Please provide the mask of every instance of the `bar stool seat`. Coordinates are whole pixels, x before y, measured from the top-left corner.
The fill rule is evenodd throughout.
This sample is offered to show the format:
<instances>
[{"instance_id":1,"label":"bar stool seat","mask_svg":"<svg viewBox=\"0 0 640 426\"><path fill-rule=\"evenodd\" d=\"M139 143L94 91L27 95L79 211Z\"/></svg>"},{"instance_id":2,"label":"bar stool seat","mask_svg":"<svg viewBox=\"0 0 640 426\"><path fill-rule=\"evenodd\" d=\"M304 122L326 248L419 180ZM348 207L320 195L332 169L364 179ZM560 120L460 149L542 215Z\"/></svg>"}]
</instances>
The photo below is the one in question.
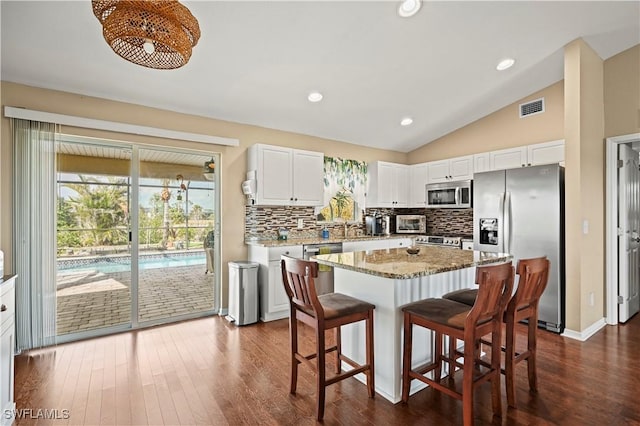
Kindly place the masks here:
<instances>
[{"instance_id":1,"label":"bar stool seat","mask_svg":"<svg viewBox=\"0 0 640 426\"><path fill-rule=\"evenodd\" d=\"M473 424L473 394L476 387L485 382L490 381L492 385L492 406L494 415L501 415L500 380L500 349L496 347L492 349L491 362L484 371L480 371L481 364L477 363L476 349L481 336L489 334L495 339L501 339L501 322L506 303L511 294L514 274L511 262L503 264L477 267L476 280L479 286L478 296L473 306L446 299L429 299L412 303L403 307L404 325L402 401L408 403L411 380L417 379L439 391L462 401L464 426ZM435 335L435 347L431 363L413 370L411 364L411 357L414 325L424 327L433 331ZM453 383L442 382L442 362L449 362L450 375L455 371L457 355L455 351L447 356L443 351L443 336L448 336L450 340L450 347L455 347L456 340L464 340L464 348L462 354L464 358L462 391L457 390ZM432 377L427 375L432 372Z\"/></svg>"},{"instance_id":2,"label":"bar stool seat","mask_svg":"<svg viewBox=\"0 0 640 426\"><path fill-rule=\"evenodd\" d=\"M516 408L517 404L515 396L515 366L522 361L527 361L529 387L532 392L537 392L536 349L536 337L538 321L538 310L539 300L547 285L550 266L549 260L545 257L519 260L516 270L519 277L517 289L514 295L510 299L504 314L503 321L506 325L506 333L505 346L501 346L501 350L505 353L505 366L501 371L506 377L506 386L508 406ZM478 294L478 289L462 289L443 295L445 299L472 306ZM527 344L527 350L521 353L515 351L515 324L526 319L528 323ZM483 344L491 345L491 341L483 340Z\"/></svg>"},{"instance_id":3,"label":"bar stool seat","mask_svg":"<svg viewBox=\"0 0 640 426\"><path fill-rule=\"evenodd\" d=\"M325 391L327 386L360 373L365 373L369 398L375 397L374 368L373 315L375 305L344 294L332 293L318 296L314 281L318 274L318 262L302 260L282 255L281 264L283 281L290 306L290 314L289 318L291 350L291 379L290 394L296 394L298 365L302 363L308 366L316 375L317 396L316 401L316 418L320 422L324 417ZM342 354L340 326L365 320L366 327L365 340L365 364L360 364ZM315 352L310 354L300 354L298 347L298 321L315 329L316 339ZM336 375L327 378L326 369L326 354L335 351ZM325 344L325 332L331 329L335 330L336 345L327 348ZM341 361L353 368L347 372L341 373ZM311 362L315 358L315 363Z\"/></svg>"}]
</instances>

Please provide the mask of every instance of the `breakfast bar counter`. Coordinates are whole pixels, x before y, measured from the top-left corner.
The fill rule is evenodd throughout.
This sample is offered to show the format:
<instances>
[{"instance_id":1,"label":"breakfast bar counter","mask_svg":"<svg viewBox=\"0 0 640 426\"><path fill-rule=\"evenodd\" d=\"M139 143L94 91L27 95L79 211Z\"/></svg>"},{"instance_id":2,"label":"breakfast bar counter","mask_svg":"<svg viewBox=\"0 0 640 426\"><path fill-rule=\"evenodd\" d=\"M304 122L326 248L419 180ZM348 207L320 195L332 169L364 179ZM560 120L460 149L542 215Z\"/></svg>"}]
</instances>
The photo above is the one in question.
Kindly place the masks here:
<instances>
[{"instance_id":1,"label":"breakfast bar counter","mask_svg":"<svg viewBox=\"0 0 640 426\"><path fill-rule=\"evenodd\" d=\"M334 267L334 291L348 295L375 304L374 321L375 383L377 393L395 403L401 400L402 322L402 306L415 301L441 296L448 292L473 286L475 282L475 266L512 260L511 255L432 246L421 246L418 254L409 254L405 248L326 254L313 257L318 263ZM342 327L342 352L357 362L364 362L364 324L354 324ZM417 328L414 332L412 366L419 366L431 360L432 342L431 331ZM411 394L424 387L422 382L413 380ZM364 375L356 375L358 379L364 382ZM348 365L343 362L343 368L348 369Z\"/></svg>"}]
</instances>

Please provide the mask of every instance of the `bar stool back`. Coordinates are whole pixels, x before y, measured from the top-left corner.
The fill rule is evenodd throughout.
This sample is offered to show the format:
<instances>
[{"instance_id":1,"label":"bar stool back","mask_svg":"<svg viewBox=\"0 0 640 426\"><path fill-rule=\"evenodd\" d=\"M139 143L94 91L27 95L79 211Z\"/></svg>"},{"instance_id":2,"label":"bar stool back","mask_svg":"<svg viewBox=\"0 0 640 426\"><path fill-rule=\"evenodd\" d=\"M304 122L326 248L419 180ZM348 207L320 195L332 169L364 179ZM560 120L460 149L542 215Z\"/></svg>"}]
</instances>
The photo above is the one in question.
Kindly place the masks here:
<instances>
[{"instance_id":1,"label":"bar stool back","mask_svg":"<svg viewBox=\"0 0 640 426\"><path fill-rule=\"evenodd\" d=\"M316 375L317 395L316 417L319 422L324 417L325 391L327 386L357 374L364 373L367 379L367 386L369 397L373 398L375 394L374 371L373 320L374 305L340 293L331 293L318 296L314 280L318 275L318 262L302 260L282 255L281 262L283 281L290 305L291 379L290 393L295 394L297 385L297 370L300 363L309 366ZM365 364L359 364L342 354L340 348L340 326L363 320L366 322L366 354ZM315 353L304 355L299 352L298 343L298 320L316 330L316 348ZM326 376L325 354L336 351L336 375L330 378ZM336 345L326 348L325 341L325 331L335 329ZM341 361L350 365L354 369L341 374ZM311 362L315 357L316 363Z\"/></svg>"},{"instance_id":2,"label":"bar stool back","mask_svg":"<svg viewBox=\"0 0 640 426\"><path fill-rule=\"evenodd\" d=\"M506 325L506 338L505 347L500 348L505 352L505 368L501 371L506 377L506 387L508 404L512 407L517 407L515 395L515 365L522 361L527 361L528 378L530 390L537 391L536 352L536 337L538 321L538 311L539 301L547 285L550 266L550 261L545 257L519 260L516 270L519 277L517 290L508 303L503 320ZM515 349L515 324L526 319L528 323L527 342L527 350L518 354ZM465 304L472 305L478 293L478 289L465 289L449 293L442 297ZM489 344L492 342L482 341Z\"/></svg>"},{"instance_id":3,"label":"bar stool back","mask_svg":"<svg viewBox=\"0 0 640 426\"><path fill-rule=\"evenodd\" d=\"M514 270L510 262L503 264L477 267L476 281L479 286L478 294L474 304L470 306L447 299L433 298L412 303L404 306L404 336L402 402L408 402L411 379L417 379L450 396L462 400L464 425L473 425L473 393L477 386L487 381L492 382L492 404L494 415L501 415L500 380L500 348L492 348L491 362L484 371L480 371L481 364L476 363L476 349L481 336L488 334L499 341L501 337L502 316L513 287ZM435 335L435 350L432 363L414 370L411 365L412 337L414 325L432 329ZM451 340L464 340L464 349L462 354L464 358L462 392L456 390L452 380L443 382L441 377L442 363L447 362L454 367L456 354L443 355L443 338L446 334ZM434 371L431 378L425 374Z\"/></svg>"}]
</instances>

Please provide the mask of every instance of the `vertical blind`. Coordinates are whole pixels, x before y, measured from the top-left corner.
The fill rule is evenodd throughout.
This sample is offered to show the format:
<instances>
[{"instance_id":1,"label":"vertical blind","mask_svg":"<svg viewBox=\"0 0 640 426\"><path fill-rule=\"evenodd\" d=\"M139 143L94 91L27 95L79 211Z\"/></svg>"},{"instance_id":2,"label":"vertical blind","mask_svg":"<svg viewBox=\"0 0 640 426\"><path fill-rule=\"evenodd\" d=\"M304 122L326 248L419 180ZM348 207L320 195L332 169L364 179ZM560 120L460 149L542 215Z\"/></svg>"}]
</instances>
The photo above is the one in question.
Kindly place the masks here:
<instances>
[{"instance_id":1,"label":"vertical blind","mask_svg":"<svg viewBox=\"0 0 640 426\"><path fill-rule=\"evenodd\" d=\"M14 270L17 275L16 284L16 347L17 351L54 344L56 333L56 192L56 146L57 128L55 124L18 119L11 119L14 159L14 197L13 202L14 236Z\"/></svg>"}]
</instances>

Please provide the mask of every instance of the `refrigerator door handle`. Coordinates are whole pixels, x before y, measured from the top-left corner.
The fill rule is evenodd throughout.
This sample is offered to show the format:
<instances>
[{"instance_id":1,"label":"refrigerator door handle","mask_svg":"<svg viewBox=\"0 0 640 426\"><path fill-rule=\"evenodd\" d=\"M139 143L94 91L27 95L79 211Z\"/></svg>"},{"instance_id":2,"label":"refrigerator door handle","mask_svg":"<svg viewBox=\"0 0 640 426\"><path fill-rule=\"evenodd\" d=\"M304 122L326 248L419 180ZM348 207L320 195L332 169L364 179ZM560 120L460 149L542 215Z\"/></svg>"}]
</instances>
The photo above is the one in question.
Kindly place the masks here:
<instances>
[{"instance_id":1,"label":"refrigerator door handle","mask_svg":"<svg viewBox=\"0 0 640 426\"><path fill-rule=\"evenodd\" d=\"M511 241L511 196L510 192L505 192L504 213L504 235L505 247L506 253L510 253Z\"/></svg>"}]
</instances>

